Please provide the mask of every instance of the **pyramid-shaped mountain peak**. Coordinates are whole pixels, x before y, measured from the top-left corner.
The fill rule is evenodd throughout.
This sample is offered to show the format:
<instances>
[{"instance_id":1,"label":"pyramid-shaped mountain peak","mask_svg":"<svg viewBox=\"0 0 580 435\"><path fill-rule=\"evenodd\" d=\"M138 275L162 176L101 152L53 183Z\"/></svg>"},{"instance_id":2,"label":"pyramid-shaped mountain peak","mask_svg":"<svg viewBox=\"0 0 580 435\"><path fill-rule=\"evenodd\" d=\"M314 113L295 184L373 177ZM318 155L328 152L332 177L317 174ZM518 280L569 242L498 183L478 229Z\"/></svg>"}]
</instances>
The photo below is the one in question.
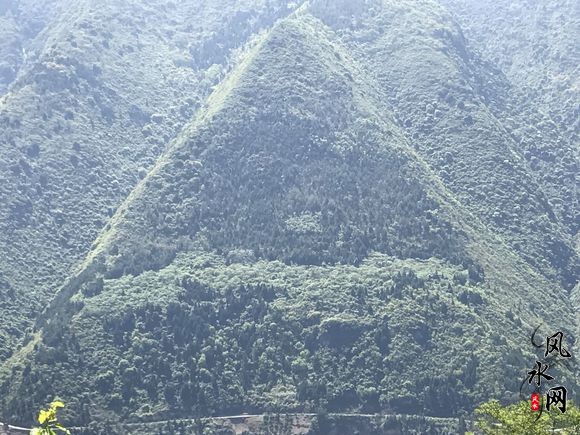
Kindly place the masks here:
<instances>
[{"instance_id":1,"label":"pyramid-shaped mountain peak","mask_svg":"<svg viewBox=\"0 0 580 435\"><path fill-rule=\"evenodd\" d=\"M158 423L206 417L269 413L332 414L337 418L383 414L440 417L432 422L413 416L413 429L442 425L459 430L458 416L490 397L516 398L535 349L529 349L529 334L541 323L572 338L578 325L562 279L575 263L569 252L570 235L546 202L538 180L500 119L500 103L484 99L482 80L491 78L487 63L470 50L458 25L438 2L318 1L292 5L274 25L263 28L236 49L234 63L208 68L220 79L189 121L112 216L76 273L71 275L37 321L23 348L5 363L1 387L3 416L20 423L51 393L66 401L69 421L88 430L97 416L131 433L129 422L164 431ZM484 197L488 185L468 179L479 161L490 185L513 190L498 203L531 216L542 208L546 215L515 228L515 210L502 220L486 209L496 199ZM578 388L574 370L563 366L553 372L574 391ZM543 257L530 261L517 237L536 234L530 242ZM560 265L542 246L550 236L560 244L552 249L570 262ZM510 161L492 173L493 158L508 152ZM508 93L504 77L495 77L489 89ZM475 139L485 148L478 155Z\"/></svg>"}]
</instances>

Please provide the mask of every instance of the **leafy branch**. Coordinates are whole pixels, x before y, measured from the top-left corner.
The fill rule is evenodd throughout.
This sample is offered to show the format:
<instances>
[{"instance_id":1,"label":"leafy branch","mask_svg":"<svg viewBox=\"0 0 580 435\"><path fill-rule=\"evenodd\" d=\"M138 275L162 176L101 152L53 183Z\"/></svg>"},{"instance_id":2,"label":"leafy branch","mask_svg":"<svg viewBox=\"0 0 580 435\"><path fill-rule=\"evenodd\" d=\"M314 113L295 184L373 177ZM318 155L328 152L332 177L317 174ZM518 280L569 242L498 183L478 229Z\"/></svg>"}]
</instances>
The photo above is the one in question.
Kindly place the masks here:
<instances>
[{"instance_id":1,"label":"leafy branch","mask_svg":"<svg viewBox=\"0 0 580 435\"><path fill-rule=\"evenodd\" d=\"M64 408L64 404L60 401L53 401L50 405L48 409L41 409L39 413L38 420L40 427L31 429L30 435L57 435L57 431L70 435L70 431L64 427L61 423L58 422L57 413L59 408Z\"/></svg>"}]
</instances>

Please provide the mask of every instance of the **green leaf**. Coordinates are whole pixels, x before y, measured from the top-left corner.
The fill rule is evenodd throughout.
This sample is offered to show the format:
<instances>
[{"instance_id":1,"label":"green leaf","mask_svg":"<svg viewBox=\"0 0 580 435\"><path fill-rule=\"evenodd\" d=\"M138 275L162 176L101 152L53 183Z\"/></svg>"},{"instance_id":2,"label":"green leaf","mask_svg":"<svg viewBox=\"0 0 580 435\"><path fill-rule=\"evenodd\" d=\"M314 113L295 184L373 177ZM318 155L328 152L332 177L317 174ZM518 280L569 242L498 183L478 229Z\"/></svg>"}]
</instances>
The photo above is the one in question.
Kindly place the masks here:
<instances>
[{"instance_id":1,"label":"green leaf","mask_svg":"<svg viewBox=\"0 0 580 435\"><path fill-rule=\"evenodd\" d=\"M50 417L51 414L50 411L44 410L42 410L39 412L38 421L41 425L48 421Z\"/></svg>"},{"instance_id":2,"label":"green leaf","mask_svg":"<svg viewBox=\"0 0 580 435\"><path fill-rule=\"evenodd\" d=\"M51 408L55 409L60 408L64 408L65 406L63 402L56 400L58 401L53 401L51 404Z\"/></svg>"},{"instance_id":3,"label":"green leaf","mask_svg":"<svg viewBox=\"0 0 580 435\"><path fill-rule=\"evenodd\" d=\"M55 423L54 426L63 432L69 435L70 435L70 431L63 426L63 425L59 423Z\"/></svg>"}]
</instances>

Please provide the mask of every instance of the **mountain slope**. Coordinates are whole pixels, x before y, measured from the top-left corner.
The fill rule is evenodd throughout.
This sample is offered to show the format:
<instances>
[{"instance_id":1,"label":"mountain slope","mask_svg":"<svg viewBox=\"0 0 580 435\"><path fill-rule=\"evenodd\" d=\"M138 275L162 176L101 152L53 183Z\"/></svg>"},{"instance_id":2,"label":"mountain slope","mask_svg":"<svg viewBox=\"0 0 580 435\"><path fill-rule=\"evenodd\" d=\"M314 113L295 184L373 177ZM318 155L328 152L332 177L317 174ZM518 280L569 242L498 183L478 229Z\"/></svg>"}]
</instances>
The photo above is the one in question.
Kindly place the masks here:
<instances>
[{"instance_id":1,"label":"mountain slope","mask_svg":"<svg viewBox=\"0 0 580 435\"><path fill-rule=\"evenodd\" d=\"M39 35L56 16L63 13L63 2L47 0L5 0L0 5L0 96L4 95L18 75L20 69L26 62L28 54L37 41L43 39Z\"/></svg>"},{"instance_id":2,"label":"mountain slope","mask_svg":"<svg viewBox=\"0 0 580 435\"><path fill-rule=\"evenodd\" d=\"M447 186L466 207L497 232L533 266L552 280L560 280L564 288L571 289L577 281L579 262L567 225L557 217L540 182L530 168L517 144L498 118L489 109L490 102L509 85L501 80L487 81L491 74L484 63L468 51L460 29L452 20L450 15L434 1L410 2L370 2L348 2L355 21L344 20L344 6L342 2L315 1L314 12L329 26L336 31L369 73L375 76L398 119L416 150L442 178Z\"/></svg>"},{"instance_id":3,"label":"mountain slope","mask_svg":"<svg viewBox=\"0 0 580 435\"><path fill-rule=\"evenodd\" d=\"M227 3L205 2L201 5L160 1L58 1L36 2L12 1L2 2L0 17L7 25L2 31L10 33L0 45L0 57L11 64L2 68L0 107L0 250L3 254L0 264L0 314L4 320L0 328L0 360L4 360L15 350L23 334L74 267L86 254L92 242L118 206L158 157L166 145L196 112L214 86L237 60L237 53L252 37L288 11L285 3L241 1Z\"/></svg>"},{"instance_id":4,"label":"mountain slope","mask_svg":"<svg viewBox=\"0 0 580 435\"><path fill-rule=\"evenodd\" d=\"M531 100L536 102L530 107L547 113L562 130L572 134L577 127L578 118L575 112L578 94L578 77L577 73L579 57L576 43L580 30L578 19L580 8L577 2L566 0L557 0L552 2L530 1L506 1L488 2L440 0L454 15L459 22L472 47L476 49L506 75L514 88L524 88Z\"/></svg>"},{"instance_id":5,"label":"mountain slope","mask_svg":"<svg viewBox=\"0 0 580 435\"><path fill-rule=\"evenodd\" d=\"M461 25L470 47L480 53L481 58L494 67L496 77L501 76L508 83L503 96L490 102L490 108L503 122L505 128L514 138L520 151L541 183L560 222L573 238L578 236L578 169L579 165L578 142L578 68L580 56L576 46L580 33L579 13L580 7L577 2L567 0L550 2L530 1L458 2L451 0L442 0Z\"/></svg>"},{"instance_id":6,"label":"mountain slope","mask_svg":"<svg viewBox=\"0 0 580 435\"><path fill-rule=\"evenodd\" d=\"M142 420L244 412L324 410L334 411L399 412L440 416L459 415L487 396L516 395L532 353L527 350L528 333L542 321L573 336L574 316L561 287L538 273L471 207L462 204L460 190L450 189L430 166L428 153L408 140L411 127L397 125L396 113L384 99L382 84L371 70L360 65L368 60L338 31L325 26L318 18L322 4L277 23L214 91L207 104L122 205L95 244L78 274L72 277L37 323L39 334L22 354L10 359L2 387L3 415L21 420L51 393L63 397L72 407L68 419L82 425L98 419ZM575 389L573 374L564 372L559 378ZM552 308L559 310L558 320L550 316Z\"/></svg>"}]
</instances>

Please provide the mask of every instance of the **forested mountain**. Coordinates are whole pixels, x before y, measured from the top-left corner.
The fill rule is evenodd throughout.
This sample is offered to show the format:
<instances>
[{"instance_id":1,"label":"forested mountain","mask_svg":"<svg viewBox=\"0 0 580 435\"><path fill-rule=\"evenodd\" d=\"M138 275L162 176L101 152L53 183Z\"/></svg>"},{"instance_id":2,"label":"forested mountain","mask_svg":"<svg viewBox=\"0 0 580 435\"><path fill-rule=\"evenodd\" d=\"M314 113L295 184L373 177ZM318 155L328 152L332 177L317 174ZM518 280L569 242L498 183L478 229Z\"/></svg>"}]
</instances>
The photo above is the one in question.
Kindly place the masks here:
<instances>
[{"instance_id":1,"label":"forested mountain","mask_svg":"<svg viewBox=\"0 0 580 435\"><path fill-rule=\"evenodd\" d=\"M3 38L0 47L0 248L0 292L2 303L0 411L3 419L29 425L34 410L57 395L67 402L67 422L91 428L96 421L137 422L264 412L392 413L437 417L468 415L479 402L493 397L513 401L535 357L529 334L541 323L543 332L562 330L571 350L578 333L578 142L577 75L578 5L574 2L510 2L434 0L314 0L301 4L271 1L46 1L0 1ZM572 397L580 393L577 365L553 371Z\"/></svg>"},{"instance_id":2,"label":"forested mountain","mask_svg":"<svg viewBox=\"0 0 580 435\"><path fill-rule=\"evenodd\" d=\"M445 0L445 4L454 12L468 40L468 45L479 52L482 58L495 69L495 76L502 76L507 84L504 97L491 99L488 105L495 116L502 120L506 130L513 138L518 151L523 156L547 197L551 207L561 226L571 239L577 237L580 221L578 217L578 173L579 91L579 74L580 54L577 48L578 35L580 31L580 3L573 1L537 2L533 1L500 1L492 3L472 1L460 2ZM573 278L568 284L573 285L577 280Z\"/></svg>"},{"instance_id":3,"label":"forested mountain","mask_svg":"<svg viewBox=\"0 0 580 435\"><path fill-rule=\"evenodd\" d=\"M50 299L72 269L86 254L92 242L120 203L147 172L166 145L195 113L206 97L236 60L236 51L257 33L287 11L285 7L249 2L206 2L199 6L196 2L57 1L9 1L1 2L0 14L1 24L0 53L1 61L0 96L0 248L4 255L0 261L0 291L4 304L0 309L3 321L0 327L0 359L6 358L31 322Z\"/></svg>"}]
</instances>

